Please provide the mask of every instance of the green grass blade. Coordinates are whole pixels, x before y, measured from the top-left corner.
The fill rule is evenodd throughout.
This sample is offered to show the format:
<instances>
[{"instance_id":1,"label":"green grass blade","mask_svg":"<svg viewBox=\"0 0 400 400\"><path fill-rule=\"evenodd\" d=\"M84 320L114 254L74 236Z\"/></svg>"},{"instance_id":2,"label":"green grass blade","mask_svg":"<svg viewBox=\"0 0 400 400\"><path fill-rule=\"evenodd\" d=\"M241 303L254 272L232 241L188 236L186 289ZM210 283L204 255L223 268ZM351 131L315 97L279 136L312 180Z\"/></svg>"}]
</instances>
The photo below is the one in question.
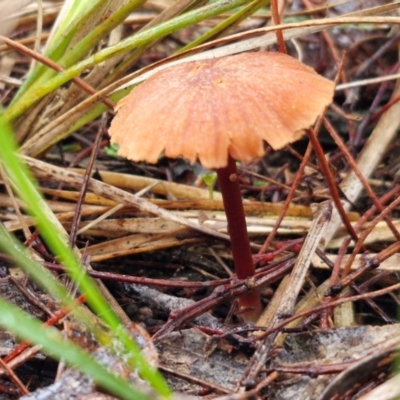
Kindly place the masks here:
<instances>
[{"instance_id":1,"label":"green grass blade","mask_svg":"<svg viewBox=\"0 0 400 400\"><path fill-rule=\"evenodd\" d=\"M222 33L223 32L234 25L239 23L250 16L254 14L257 10L270 2L270 0L254 0L246 6L241 9L204 34L199 37L188 44L179 50L178 53L191 49Z\"/></svg>"},{"instance_id":2,"label":"green grass blade","mask_svg":"<svg viewBox=\"0 0 400 400\"><path fill-rule=\"evenodd\" d=\"M67 51L71 41L81 25L84 24L96 8L104 7L108 4L110 0L87 0L83 1L75 0L73 2L69 1L70 5L62 22L51 43L47 44L48 48L45 53L45 56L57 62ZM37 82L44 82L41 79L44 73L53 72L53 70L42 64L38 63L33 71L28 76L24 83L13 98L11 104L15 104L33 84L37 84ZM66 3L63 5L68 8L68 4Z\"/></svg>"},{"instance_id":3,"label":"green grass blade","mask_svg":"<svg viewBox=\"0 0 400 400\"><path fill-rule=\"evenodd\" d=\"M64 68L66 68L78 62L82 59L106 36L117 26L124 21L129 14L145 2L142 0L130 0L102 23L97 26L71 49L69 51L61 53L57 50L57 53L52 53L52 59L57 61L58 64ZM37 88L47 82L58 73L52 69L47 67L42 67L44 68L40 77L37 77L35 81L31 86L30 90Z\"/></svg>"},{"instance_id":4,"label":"green grass blade","mask_svg":"<svg viewBox=\"0 0 400 400\"><path fill-rule=\"evenodd\" d=\"M70 276L86 296L89 305L110 327L125 347L131 356L131 362L145 379L161 394L166 395L170 393L169 388L159 373L145 359L141 353L139 348L126 331L117 317L101 294L98 288L91 278L85 273L79 261L68 244L64 233L57 222L48 216L53 214L40 194L33 177L26 166L17 155L17 147L11 129L4 120L0 117L0 130L2 138L2 146L0 146L0 159L3 163L9 177L20 197L26 204L29 212L36 220L39 231L49 247L58 257L60 261L66 268Z\"/></svg>"},{"instance_id":5,"label":"green grass blade","mask_svg":"<svg viewBox=\"0 0 400 400\"><path fill-rule=\"evenodd\" d=\"M36 282L42 289L46 291L55 299L65 305L69 305L73 300L69 295L64 286L47 270L40 265L37 261L30 257L27 251L5 228L1 223L0 226L0 247L3 251L11 256L18 266L22 268L26 274Z\"/></svg>"},{"instance_id":6,"label":"green grass blade","mask_svg":"<svg viewBox=\"0 0 400 400\"><path fill-rule=\"evenodd\" d=\"M7 330L13 332L20 338L43 346L43 350L52 357L58 360L62 360L72 367L77 366L82 368L86 374L93 378L97 384L122 399L131 400L131 399L144 400L149 400L149 397L141 393L132 385L125 380L109 372L107 368L98 363L93 357L69 340L64 337L59 331L51 327L46 327L40 322L36 320L15 306L0 297L0 326Z\"/></svg>"},{"instance_id":7,"label":"green grass blade","mask_svg":"<svg viewBox=\"0 0 400 400\"><path fill-rule=\"evenodd\" d=\"M4 118L9 122L14 120L25 112L34 104L42 98L84 71L113 57L122 53L126 53L135 48L146 44L179 30L209 18L215 17L221 13L230 10L246 3L248 0L242 0L228 1L224 0L215 3L209 4L199 9L186 13L171 20L162 23L156 26L140 32L122 41L118 44L102 50L97 53L60 73L49 81L44 83L39 87L29 89L21 99L4 112Z\"/></svg>"}]
</instances>

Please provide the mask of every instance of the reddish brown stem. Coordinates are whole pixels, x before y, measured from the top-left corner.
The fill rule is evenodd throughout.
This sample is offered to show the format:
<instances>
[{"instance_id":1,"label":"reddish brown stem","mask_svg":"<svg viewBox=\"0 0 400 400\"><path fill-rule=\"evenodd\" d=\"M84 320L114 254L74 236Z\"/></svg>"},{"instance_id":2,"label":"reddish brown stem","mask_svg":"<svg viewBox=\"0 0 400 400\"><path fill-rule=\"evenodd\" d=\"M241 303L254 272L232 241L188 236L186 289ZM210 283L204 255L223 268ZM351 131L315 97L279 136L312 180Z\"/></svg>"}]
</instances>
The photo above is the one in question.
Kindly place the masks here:
<instances>
[{"instance_id":1,"label":"reddish brown stem","mask_svg":"<svg viewBox=\"0 0 400 400\"><path fill-rule=\"evenodd\" d=\"M279 11L278 2L277 0L271 0L271 9L272 17L274 25L280 25L281 22L280 17ZM280 54L281 53L287 54L287 51L283 35L282 30L278 29L276 32L277 41L279 50Z\"/></svg>"},{"instance_id":2,"label":"reddish brown stem","mask_svg":"<svg viewBox=\"0 0 400 400\"><path fill-rule=\"evenodd\" d=\"M334 203L345 227L352 239L356 242L358 241L358 236L350 222L342 203L341 202L338 189L329 168L328 162L326 161L322 147L313 129L308 129L307 133L316 155L323 174L326 180Z\"/></svg>"},{"instance_id":3,"label":"reddish brown stem","mask_svg":"<svg viewBox=\"0 0 400 400\"><path fill-rule=\"evenodd\" d=\"M287 197L282 207L282 210L271 231L264 243L258 254L262 254L266 252L271 244L284 218L295 193L299 185L305 168L309 160L312 151L312 147L313 146L309 145L298 169L288 193Z\"/></svg>"},{"instance_id":4,"label":"reddish brown stem","mask_svg":"<svg viewBox=\"0 0 400 400\"><path fill-rule=\"evenodd\" d=\"M255 272L247 229L241 193L239 185L235 160L229 156L227 167L223 168L217 170L219 184L223 199L224 206L228 224L228 229L231 240L232 253L234 261L236 273L239 279L246 279L254 276ZM239 309L242 316L247 320L255 321L261 313L261 304L258 291L254 291L243 296L238 299Z\"/></svg>"}]
</instances>

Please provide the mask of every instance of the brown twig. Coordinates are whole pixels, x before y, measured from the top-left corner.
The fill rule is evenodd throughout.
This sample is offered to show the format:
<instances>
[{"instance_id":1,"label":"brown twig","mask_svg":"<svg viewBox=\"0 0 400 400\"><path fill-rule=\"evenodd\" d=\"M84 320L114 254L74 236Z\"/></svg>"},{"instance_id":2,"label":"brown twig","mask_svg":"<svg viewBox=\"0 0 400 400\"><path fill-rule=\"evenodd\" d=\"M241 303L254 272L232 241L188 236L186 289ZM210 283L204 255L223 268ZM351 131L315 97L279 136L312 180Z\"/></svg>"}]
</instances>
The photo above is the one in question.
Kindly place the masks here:
<instances>
[{"instance_id":1,"label":"brown twig","mask_svg":"<svg viewBox=\"0 0 400 400\"><path fill-rule=\"evenodd\" d=\"M89 161L86 169L81 188L80 187L79 197L77 201L75 213L72 221L69 239L69 243L71 246L75 245L78 229L81 218L82 207L84 202L85 197L88 187L89 180L90 180L95 160L96 160L102 138L105 131L105 119L103 119L103 123L101 124L97 133Z\"/></svg>"},{"instance_id":2,"label":"brown twig","mask_svg":"<svg viewBox=\"0 0 400 400\"><path fill-rule=\"evenodd\" d=\"M327 181L328 186L334 203L339 213L343 223L347 231L353 239L353 240L357 241L358 237L347 216L344 208L342 204L339 196L339 192L333 177L331 173L327 162L325 158L323 150L312 128L307 130L307 131L314 150L318 159L321 169Z\"/></svg>"},{"instance_id":3,"label":"brown twig","mask_svg":"<svg viewBox=\"0 0 400 400\"><path fill-rule=\"evenodd\" d=\"M302 175L306 166L312 151L311 145L308 145L306 152L296 173L293 181L289 191L285 200L283 204L282 209L270 233L259 251L259 254L265 253L268 249L272 242L284 218L295 193L300 182L302 178Z\"/></svg>"},{"instance_id":4,"label":"brown twig","mask_svg":"<svg viewBox=\"0 0 400 400\"><path fill-rule=\"evenodd\" d=\"M376 195L372 189L368 181L364 176L358 167L357 164L351 154L334 128L328 120L324 117L324 126L328 131L342 153L345 157L350 167L354 172L357 177L361 182L370 199L371 199L374 205L379 212L383 212L384 208L378 199ZM396 227L391 220L389 216L384 215L384 219L390 229L397 240L400 240L400 234Z\"/></svg>"},{"instance_id":5,"label":"brown twig","mask_svg":"<svg viewBox=\"0 0 400 400\"><path fill-rule=\"evenodd\" d=\"M62 72L64 69L54 61L34 51L25 46L20 43L0 35L0 40L4 41L9 47L34 59L58 72ZM76 85L80 87L86 92L92 95L96 94L97 90L92 87L79 77L75 77L71 79ZM114 110L114 103L107 99L100 99L106 106L112 110Z\"/></svg>"},{"instance_id":6,"label":"brown twig","mask_svg":"<svg viewBox=\"0 0 400 400\"><path fill-rule=\"evenodd\" d=\"M344 277L349 272L352 264L356 256L361 250L363 246L364 241L369 234L379 221L380 221L389 213L394 209L400 204L400 197L395 200L388 206L375 218L371 222L368 226L366 230L362 233L357 241L352 253L343 269Z\"/></svg>"},{"instance_id":7,"label":"brown twig","mask_svg":"<svg viewBox=\"0 0 400 400\"><path fill-rule=\"evenodd\" d=\"M332 303L326 303L308 310L306 310L286 319L278 324L269 329L265 330L265 329L260 327L259 330L264 330L262 334L251 340L255 342L267 337L273 333L278 331L291 322L302 317L321 312L327 308L334 307L349 302L364 300L367 298L371 298L378 297L396 290L400 289L400 283L375 291L354 296L347 296L331 302Z\"/></svg>"},{"instance_id":8,"label":"brown twig","mask_svg":"<svg viewBox=\"0 0 400 400\"><path fill-rule=\"evenodd\" d=\"M0 357L0 367L2 367L6 372L10 378L18 388L23 395L28 395L29 393L28 389L26 387L19 378L13 370L13 369L9 367L5 361Z\"/></svg>"},{"instance_id":9,"label":"brown twig","mask_svg":"<svg viewBox=\"0 0 400 400\"><path fill-rule=\"evenodd\" d=\"M274 25L279 26L281 23L278 4L278 0L271 0L271 8L272 18ZM276 35L279 51L281 53L287 54L287 51L284 39L282 30L278 29L276 31Z\"/></svg>"},{"instance_id":10,"label":"brown twig","mask_svg":"<svg viewBox=\"0 0 400 400\"><path fill-rule=\"evenodd\" d=\"M74 308L79 304L84 303L85 299L85 295L82 295L76 299L68 306L64 307L53 316L44 323L45 326L52 326L54 325L68 314ZM3 359L4 362L9 362L19 355L26 349L30 346L30 341L24 341Z\"/></svg>"},{"instance_id":11,"label":"brown twig","mask_svg":"<svg viewBox=\"0 0 400 400\"><path fill-rule=\"evenodd\" d=\"M279 268L258 279L258 274L249 280L244 282L242 281L235 284L227 284L216 287L211 295L201 300L190 306L180 310L175 310L170 313L169 321L153 336L153 340L158 339L172 331L182 326L189 321L200 315L219 304L233 298L239 297L249 291L271 282L273 282L289 272L293 266L293 259L282 263Z\"/></svg>"},{"instance_id":12,"label":"brown twig","mask_svg":"<svg viewBox=\"0 0 400 400\"><path fill-rule=\"evenodd\" d=\"M339 277L339 272L340 274L342 260L344 256L351 241L350 237L344 238L344 241L339 249L338 256L335 263L331 277L331 283L332 285L336 283ZM366 221L368 221L377 210L375 205L368 209L355 225L355 230L357 230L364 225ZM378 200L382 207L388 201L392 198L396 196L400 193L400 185L391 190L383 196Z\"/></svg>"}]
</instances>

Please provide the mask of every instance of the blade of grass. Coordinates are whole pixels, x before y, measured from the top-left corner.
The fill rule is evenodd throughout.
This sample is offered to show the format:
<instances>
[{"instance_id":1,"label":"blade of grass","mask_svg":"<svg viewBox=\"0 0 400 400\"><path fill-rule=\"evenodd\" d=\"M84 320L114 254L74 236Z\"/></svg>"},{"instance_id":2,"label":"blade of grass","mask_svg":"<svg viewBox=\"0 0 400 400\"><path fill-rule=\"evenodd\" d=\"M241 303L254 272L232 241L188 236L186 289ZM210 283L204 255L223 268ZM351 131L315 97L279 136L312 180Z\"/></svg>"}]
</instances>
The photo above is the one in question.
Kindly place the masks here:
<instances>
[{"instance_id":1,"label":"blade of grass","mask_svg":"<svg viewBox=\"0 0 400 400\"><path fill-rule=\"evenodd\" d=\"M27 251L6 229L3 224L0 224L0 246L4 252L10 255L13 259L24 271L32 279L43 289L47 291L55 299L59 301L64 305L69 305L73 300L64 287L50 272L42 267L38 262L28 255Z\"/></svg>"},{"instance_id":2,"label":"blade of grass","mask_svg":"<svg viewBox=\"0 0 400 400\"><path fill-rule=\"evenodd\" d=\"M136 388L125 380L113 374L105 367L100 364L91 356L71 341L67 339L57 330L51 327L44 327L41 322L33 318L15 306L0 297L0 324L3 328L15 333L19 338L33 342L42 346L44 351L52 357L58 360L62 360L72 367L80 366L86 374L92 377L100 386L123 399L129 400L133 398L140 400L149 400L150 398L137 390Z\"/></svg>"},{"instance_id":3,"label":"blade of grass","mask_svg":"<svg viewBox=\"0 0 400 400\"><path fill-rule=\"evenodd\" d=\"M70 247L59 225L52 220L53 215L40 193L30 172L17 155L17 147L11 129L4 120L0 117L0 131L2 135L3 142L0 148L0 157L11 181L20 197L26 204L29 212L36 220L40 232L49 247L58 257L61 263L65 265L70 276L86 296L88 303L112 330L125 347L131 356L130 360L144 378L161 394L166 395L170 393L169 389L161 375L145 360L137 344L133 341L128 333L101 294L93 280L87 275Z\"/></svg>"},{"instance_id":4,"label":"blade of grass","mask_svg":"<svg viewBox=\"0 0 400 400\"><path fill-rule=\"evenodd\" d=\"M52 131L52 135L48 135L49 130L39 131L34 137L27 140L21 147L21 153L34 157L41 153L79 129L89 123L102 114L107 111L107 107L102 103L97 103L85 112L84 110L79 114L83 114L82 116L67 123L63 123L66 121L63 114L59 119L53 120L58 123L53 125L56 132ZM108 96L108 99L115 103L122 99L124 97L130 92L131 88L125 88ZM73 109L67 113L73 113ZM59 124L60 121L64 121L60 124Z\"/></svg>"},{"instance_id":5,"label":"blade of grass","mask_svg":"<svg viewBox=\"0 0 400 400\"><path fill-rule=\"evenodd\" d=\"M82 20L83 17L86 17L94 12L94 10L101 8L104 10L108 7L111 1L109 0L66 0L63 5L63 10L59 11L62 16L62 20L56 25L57 29L53 34L52 40L49 42L52 43L60 37L64 35L67 30L72 26L75 25Z\"/></svg>"},{"instance_id":6,"label":"blade of grass","mask_svg":"<svg viewBox=\"0 0 400 400\"><path fill-rule=\"evenodd\" d=\"M75 34L79 28L93 13L96 8L103 7L108 4L110 0L90 0L80 1L74 0L64 4L62 12L66 9L64 17L57 32L54 34L54 38L48 42L46 46L48 47L45 53L45 56L55 61L59 60L66 52ZM39 63L32 72L28 76L24 83L13 98L11 104L15 104L24 93L31 87L33 83L37 82L40 78L48 69L47 67Z\"/></svg>"},{"instance_id":7,"label":"blade of grass","mask_svg":"<svg viewBox=\"0 0 400 400\"><path fill-rule=\"evenodd\" d=\"M239 23L250 16L254 14L257 10L270 2L270 0L254 0L243 8L220 23L198 38L189 43L177 52L180 53L193 48L222 33L234 25Z\"/></svg>"},{"instance_id":8,"label":"blade of grass","mask_svg":"<svg viewBox=\"0 0 400 400\"><path fill-rule=\"evenodd\" d=\"M112 69L102 81L100 87L101 89L114 82L125 74L129 69L135 65L135 64L148 48L153 46L163 38L158 39L160 40L148 43L144 46L137 47L128 57L120 57L124 59L121 63L117 63L116 67ZM153 19L140 30L142 31L154 26L161 24L162 22L170 20L188 10L188 6L193 6L195 2L192 0L178 0L173 3L166 9Z\"/></svg>"},{"instance_id":9,"label":"blade of grass","mask_svg":"<svg viewBox=\"0 0 400 400\"><path fill-rule=\"evenodd\" d=\"M0 248L11 257L14 261L25 273L32 280L43 290L48 293L56 300L66 307L70 307L73 300L65 288L51 273L35 260L16 238L6 230L4 226L0 223ZM88 326L100 343L107 344L112 339L110 334L105 334L105 330L98 326L98 322L87 308L79 307L72 307L71 309L77 319Z\"/></svg>"},{"instance_id":10,"label":"blade of grass","mask_svg":"<svg viewBox=\"0 0 400 400\"><path fill-rule=\"evenodd\" d=\"M60 66L66 68L81 60L86 55L107 35L117 26L124 21L129 14L145 2L143 0L131 0L121 7L112 15L96 27L70 50L61 54L57 61ZM39 78L38 76L31 86L30 90L40 87L44 83L48 81L58 73L47 66Z\"/></svg>"},{"instance_id":11,"label":"blade of grass","mask_svg":"<svg viewBox=\"0 0 400 400\"><path fill-rule=\"evenodd\" d=\"M122 41L114 46L104 49L62 72L47 82L43 83L40 87L28 89L22 97L5 111L3 117L9 122L14 120L25 112L30 107L45 96L84 71L112 57L129 51L139 46L144 45L181 29L217 15L246 3L246 0L234 0L229 1L223 0L216 3L209 4L201 8L184 14L157 26L140 32Z\"/></svg>"}]
</instances>

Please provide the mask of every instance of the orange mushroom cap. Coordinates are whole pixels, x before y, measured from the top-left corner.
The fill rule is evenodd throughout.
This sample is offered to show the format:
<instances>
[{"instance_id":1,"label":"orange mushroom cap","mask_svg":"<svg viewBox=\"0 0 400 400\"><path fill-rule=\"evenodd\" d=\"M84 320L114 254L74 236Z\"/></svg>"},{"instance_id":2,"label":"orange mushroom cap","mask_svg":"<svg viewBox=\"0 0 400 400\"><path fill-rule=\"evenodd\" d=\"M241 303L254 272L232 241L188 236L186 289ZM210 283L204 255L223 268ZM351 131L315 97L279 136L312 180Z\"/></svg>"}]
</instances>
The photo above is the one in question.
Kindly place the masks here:
<instances>
[{"instance_id":1,"label":"orange mushroom cap","mask_svg":"<svg viewBox=\"0 0 400 400\"><path fill-rule=\"evenodd\" d=\"M227 166L228 154L237 160L248 162L263 155L263 139L275 150L301 138L305 129L311 126L333 99L334 84L294 58L280 53L251 52L221 58L183 63L159 71L135 89L117 104L118 113L112 122L109 131L112 143L119 143L119 155L135 161L146 161L155 164L162 153L171 158L182 156L194 164L198 159L204 167L211 169L221 168Z\"/></svg>"}]
</instances>

